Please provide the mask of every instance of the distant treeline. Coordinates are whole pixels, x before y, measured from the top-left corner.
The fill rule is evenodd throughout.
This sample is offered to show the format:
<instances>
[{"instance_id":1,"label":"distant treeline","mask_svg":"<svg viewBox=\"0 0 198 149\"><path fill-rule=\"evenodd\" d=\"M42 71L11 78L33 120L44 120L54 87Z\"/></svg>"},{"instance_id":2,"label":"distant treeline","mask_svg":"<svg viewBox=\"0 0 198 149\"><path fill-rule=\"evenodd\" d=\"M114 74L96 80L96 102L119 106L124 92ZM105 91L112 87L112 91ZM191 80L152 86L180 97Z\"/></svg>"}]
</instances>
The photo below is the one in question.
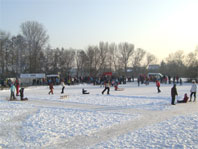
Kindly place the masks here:
<instances>
[{"instance_id":1,"label":"distant treeline","mask_svg":"<svg viewBox=\"0 0 198 149\"><path fill-rule=\"evenodd\" d=\"M61 74L62 76L66 75L85 76L99 76L105 72L112 72L118 76L137 76L141 73L154 72L159 72L165 75L193 78L198 78L198 49L185 55L183 51L178 51L169 55L166 59L161 61L158 69L152 70L148 70L148 66L151 64L156 64L157 60L156 56L140 48L135 49L133 44L125 42L116 44L116 43L101 42L97 45L89 46L85 49L74 49L56 48L54 49L50 48L49 37L43 25L34 21L28 21L21 24L20 28L22 33L14 36L4 31L0 30L0 78L13 77L18 77L22 73L32 73Z\"/></svg>"}]
</instances>

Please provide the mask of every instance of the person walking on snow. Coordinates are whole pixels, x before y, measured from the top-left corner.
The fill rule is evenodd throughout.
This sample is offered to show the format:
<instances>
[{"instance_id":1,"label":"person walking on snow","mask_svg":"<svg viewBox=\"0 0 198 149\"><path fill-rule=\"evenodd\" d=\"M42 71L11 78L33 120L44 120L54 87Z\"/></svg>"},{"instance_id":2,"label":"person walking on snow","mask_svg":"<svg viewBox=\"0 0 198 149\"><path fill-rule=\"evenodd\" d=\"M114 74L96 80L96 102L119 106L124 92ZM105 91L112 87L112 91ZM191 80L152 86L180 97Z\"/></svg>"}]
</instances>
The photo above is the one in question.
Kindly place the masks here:
<instances>
[{"instance_id":1,"label":"person walking on snow","mask_svg":"<svg viewBox=\"0 0 198 149\"><path fill-rule=\"evenodd\" d=\"M197 90L196 81L194 80L191 82L194 84L192 84L190 92L191 92L190 97L189 103L190 101L191 103L193 93L194 95L194 103L196 100L196 94Z\"/></svg>"},{"instance_id":2,"label":"person walking on snow","mask_svg":"<svg viewBox=\"0 0 198 149\"><path fill-rule=\"evenodd\" d=\"M53 89L53 83L51 82L49 86L50 91L49 92L48 94L52 93L53 95L53 91L54 87Z\"/></svg>"},{"instance_id":3,"label":"person walking on snow","mask_svg":"<svg viewBox=\"0 0 198 149\"><path fill-rule=\"evenodd\" d=\"M62 90L61 94L65 93L64 92L65 86L64 80L61 81Z\"/></svg>"},{"instance_id":4,"label":"person walking on snow","mask_svg":"<svg viewBox=\"0 0 198 149\"><path fill-rule=\"evenodd\" d=\"M104 85L105 87L105 88L102 92L103 95L106 90L107 90L107 94L109 94L110 90L111 83L109 82L111 81L105 81Z\"/></svg>"},{"instance_id":5,"label":"person walking on snow","mask_svg":"<svg viewBox=\"0 0 198 149\"><path fill-rule=\"evenodd\" d=\"M156 84L158 92L159 94L161 92L160 87L160 83L157 79Z\"/></svg>"},{"instance_id":6,"label":"person walking on snow","mask_svg":"<svg viewBox=\"0 0 198 149\"><path fill-rule=\"evenodd\" d=\"M176 85L175 83L171 89L172 102L170 103L173 105L175 105L175 96L178 95Z\"/></svg>"}]
</instances>

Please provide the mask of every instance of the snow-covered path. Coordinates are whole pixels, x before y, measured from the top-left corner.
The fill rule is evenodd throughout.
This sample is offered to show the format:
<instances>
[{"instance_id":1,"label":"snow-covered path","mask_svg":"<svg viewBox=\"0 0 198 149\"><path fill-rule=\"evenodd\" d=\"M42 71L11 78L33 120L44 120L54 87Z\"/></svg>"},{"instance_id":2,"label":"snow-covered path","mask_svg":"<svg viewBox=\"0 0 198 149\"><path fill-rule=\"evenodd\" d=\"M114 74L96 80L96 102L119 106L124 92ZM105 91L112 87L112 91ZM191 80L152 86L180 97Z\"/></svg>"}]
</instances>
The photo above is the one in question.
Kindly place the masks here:
<instances>
[{"instance_id":1,"label":"snow-covered path","mask_svg":"<svg viewBox=\"0 0 198 149\"><path fill-rule=\"evenodd\" d=\"M141 115L141 117L135 120L136 121L132 120L125 123L116 125L109 128L106 128L98 132L95 132L87 136L88 135L75 136L66 141L64 139L56 140L56 144L51 144L46 148L51 148L51 146L53 146L52 148L81 148L85 147L85 148L104 141L109 140L114 137L123 135L129 133L127 132L132 132L141 128L171 119L178 116L193 113L197 113L198 109L197 104L193 103L183 104L179 104L173 108L169 109L171 110L155 111L145 110L129 108L121 109L112 109L112 107L100 106L96 106L84 104L69 103L63 104L51 102L45 102L45 106L50 106L54 105L66 108L76 108L91 110L98 110L108 112L114 112L125 113L130 114L137 113ZM37 105L41 103L41 101L37 102L32 102Z\"/></svg>"},{"instance_id":2,"label":"snow-covered path","mask_svg":"<svg viewBox=\"0 0 198 149\"><path fill-rule=\"evenodd\" d=\"M92 148L198 148L198 106L196 102L184 104L178 104L174 106L170 105L170 99L169 94L171 86L167 85L163 85L161 94L155 93L156 89L154 85L137 87L131 84L123 86L125 90L121 92L116 92L112 90L110 96L100 94L102 88L96 86L84 85L67 87L66 91L69 97L65 99L60 99L60 86L55 87L55 95L47 96L48 87L32 87L25 90L25 94L30 100L25 102L17 101L9 102L4 99L9 95L9 91L0 91L0 112L1 116L0 120L0 147L5 148ZM190 84L182 86L178 86L179 98L182 98L183 94L189 90ZM89 95L81 95L81 89L83 86L92 93Z\"/></svg>"}]
</instances>

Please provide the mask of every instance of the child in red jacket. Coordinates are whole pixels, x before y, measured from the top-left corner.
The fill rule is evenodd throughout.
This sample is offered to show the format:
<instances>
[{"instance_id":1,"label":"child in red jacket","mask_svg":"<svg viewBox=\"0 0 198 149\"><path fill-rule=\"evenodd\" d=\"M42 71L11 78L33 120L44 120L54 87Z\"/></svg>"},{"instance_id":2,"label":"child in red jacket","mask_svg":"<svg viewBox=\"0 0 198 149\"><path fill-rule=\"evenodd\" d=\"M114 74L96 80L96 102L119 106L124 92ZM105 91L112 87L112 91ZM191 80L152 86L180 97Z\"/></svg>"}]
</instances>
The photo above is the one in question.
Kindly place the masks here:
<instances>
[{"instance_id":1,"label":"child in red jacket","mask_svg":"<svg viewBox=\"0 0 198 149\"><path fill-rule=\"evenodd\" d=\"M160 87L160 83L157 79L156 84L158 92L159 94L161 92Z\"/></svg>"}]
</instances>

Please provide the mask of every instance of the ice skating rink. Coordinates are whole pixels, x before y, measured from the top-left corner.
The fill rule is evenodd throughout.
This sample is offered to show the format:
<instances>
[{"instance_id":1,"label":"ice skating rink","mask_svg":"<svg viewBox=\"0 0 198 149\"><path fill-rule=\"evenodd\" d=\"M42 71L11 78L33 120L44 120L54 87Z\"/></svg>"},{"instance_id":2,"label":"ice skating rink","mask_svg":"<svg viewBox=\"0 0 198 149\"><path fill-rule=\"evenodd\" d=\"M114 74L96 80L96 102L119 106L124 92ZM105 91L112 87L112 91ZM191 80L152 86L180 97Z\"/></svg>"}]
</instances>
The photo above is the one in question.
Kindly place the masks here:
<instances>
[{"instance_id":1,"label":"ice skating rink","mask_svg":"<svg viewBox=\"0 0 198 149\"><path fill-rule=\"evenodd\" d=\"M114 148L132 148L136 149L151 148L184 148L198 148L198 102L190 102L182 104L171 105L171 98L170 94L172 85L161 84L161 93L157 93L157 89L155 84L137 86L137 83L128 83L125 85L118 85L125 90L121 91L115 91L111 86L110 95L101 94L103 87L84 84L70 86L66 86L64 95L69 95L61 99L61 86L54 86L54 95L48 95L49 90L49 86L34 86L26 88L23 95L29 99L28 101L8 101L10 94L10 90L0 90L0 148L48 148L91 149ZM183 84L182 86L177 85L178 95L177 99L181 100L186 92L190 94L191 84ZM91 93L87 95L82 95L82 87Z\"/></svg>"}]
</instances>

